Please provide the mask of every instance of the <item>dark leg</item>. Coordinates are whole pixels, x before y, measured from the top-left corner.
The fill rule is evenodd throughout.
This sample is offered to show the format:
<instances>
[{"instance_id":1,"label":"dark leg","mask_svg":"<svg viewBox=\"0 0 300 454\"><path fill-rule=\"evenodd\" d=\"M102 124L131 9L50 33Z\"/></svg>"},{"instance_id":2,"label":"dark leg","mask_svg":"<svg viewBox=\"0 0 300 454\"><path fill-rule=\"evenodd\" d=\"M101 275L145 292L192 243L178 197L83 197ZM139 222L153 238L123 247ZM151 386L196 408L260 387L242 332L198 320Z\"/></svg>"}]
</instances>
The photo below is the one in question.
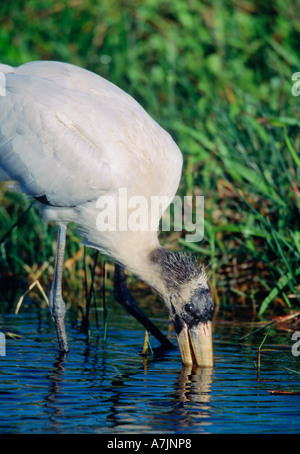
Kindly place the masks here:
<instances>
[{"instance_id":1,"label":"dark leg","mask_svg":"<svg viewBox=\"0 0 300 454\"><path fill-rule=\"evenodd\" d=\"M60 350L65 353L69 351L67 340L67 336L65 328L65 324L64 320L66 311L65 304L62 297L62 276L64 260L64 256L66 239L66 230L67 226L64 224L58 224L56 259L55 260L54 276L50 292L49 299L49 304L53 321L54 321L57 333Z\"/></svg>"},{"instance_id":2,"label":"dark leg","mask_svg":"<svg viewBox=\"0 0 300 454\"><path fill-rule=\"evenodd\" d=\"M116 301L118 302L132 315L160 342L163 348L167 349L171 349L175 348L171 342L167 338L148 318L139 308L136 304L134 299L128 289L126 284L126 280L124 270L121 266L116 264L115 266L114 287L114 293Z\"/></svg>"}]
</instances>

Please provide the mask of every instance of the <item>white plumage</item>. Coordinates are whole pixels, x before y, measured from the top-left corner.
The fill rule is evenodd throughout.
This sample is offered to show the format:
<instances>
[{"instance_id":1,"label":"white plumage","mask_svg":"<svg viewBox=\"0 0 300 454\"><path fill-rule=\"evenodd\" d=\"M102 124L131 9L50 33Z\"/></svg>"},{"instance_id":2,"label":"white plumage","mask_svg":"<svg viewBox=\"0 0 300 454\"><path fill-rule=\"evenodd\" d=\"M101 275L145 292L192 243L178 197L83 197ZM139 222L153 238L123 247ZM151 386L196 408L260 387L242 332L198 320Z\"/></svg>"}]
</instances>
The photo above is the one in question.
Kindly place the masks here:
<instances>
[{"instance_id":1,"label":"white plumage","mask_svg":"<svg viewBox=\"0 0 300 454\"><path fill-rule=\"evenodd\" d=\"M97 217L99 213L99 197L111 197L119 204L119 188L126 188L128 199L134 196L143 196L150 203L152 196L167 196L170 200L175 196L180 180L182 165L182 154L168 133L159 126L132 97L108 81L93 73L69 64L45 61L28 63L16 68L0 64L0 72L4 72L6 95L0 98L0 180L14 180L24 193L38 200L46 221L53 221L64 228L70 222L76 222L86 243L109 255L115 262L129 269L155 289L163 297L171 313L170 291L162 272L162 261L154 251L161 250L156 231L100 231L97 227ZM56 299L62 299L56 287L60 281L59 272L52 287L53 307ZM198 287L207 292L206 280L201 269L198 274ZM195 288L195 276L193 284L188 292L188 279L183 293L191 298ZM161 212L153 222L158 226ZM65 243L62 237L58 245Z\"/></svg>"},{"instance_id":2,"label":"white plumage","mask_svg":"<svg viewBox=\"0 0 300 454\"><path fill-rule=\"evenodd\" d=\"M96 219L99 212L94 202L102 195L118 198L119 188L126 188L128 196L141 195L149 199L153 195L173 197L179 184L182 164L182 154L172 139L144 110L134 99L114 85L93 73L69 64L54 62L32 62L16 68L5 68L6 78L6 96L1 99L0 122L0 144L1 166L7 178L15 180L19 183L23 192L35 197L46 196L51 205L57 205L65 209L43 206L46 221L75 222L79 221L80 229L90 244L94 243L117 260L131 268L122 255L123 232L112 234L103 233L101 239L96 228ZM138 235L127 234L126 247L131 240L136 249ZM151 245L158 235L149 233ZM144 246L144 235L140 235Z\"/></svg>"}]
</instances>

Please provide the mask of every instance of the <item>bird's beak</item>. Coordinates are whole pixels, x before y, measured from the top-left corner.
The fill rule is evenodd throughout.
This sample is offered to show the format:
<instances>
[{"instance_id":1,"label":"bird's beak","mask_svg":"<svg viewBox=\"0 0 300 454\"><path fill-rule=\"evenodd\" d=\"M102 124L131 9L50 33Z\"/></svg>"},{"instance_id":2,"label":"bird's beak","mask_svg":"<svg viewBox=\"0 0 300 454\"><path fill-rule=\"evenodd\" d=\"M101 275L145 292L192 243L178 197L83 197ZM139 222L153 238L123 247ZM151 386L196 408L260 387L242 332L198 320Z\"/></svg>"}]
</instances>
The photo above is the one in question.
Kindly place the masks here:
<instances>
[{"instance_id":1,"label":"bird's beak","mask_svg":"<svg viewBox=\"0 0 300 454\"><path fill-rule=\"evenodd\" d=\"M212 366L213 366L213 358L212 335L212 324L210 320L206 322L201 322L189 328L185 322L180 332L177 337L182 359L183 365Z\"/></svg>"}]
</instances>

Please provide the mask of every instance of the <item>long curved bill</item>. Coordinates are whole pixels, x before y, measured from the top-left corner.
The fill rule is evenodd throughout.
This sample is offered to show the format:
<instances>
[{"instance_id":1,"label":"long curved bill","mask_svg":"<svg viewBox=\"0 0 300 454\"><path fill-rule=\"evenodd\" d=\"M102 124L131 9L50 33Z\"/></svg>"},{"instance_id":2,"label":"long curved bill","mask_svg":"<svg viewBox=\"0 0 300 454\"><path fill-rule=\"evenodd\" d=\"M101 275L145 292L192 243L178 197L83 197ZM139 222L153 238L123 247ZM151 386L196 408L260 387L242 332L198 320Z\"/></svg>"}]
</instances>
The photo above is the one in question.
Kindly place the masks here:
<instances>
[{"instance_id":1,"label":"long curved bill","mask_svg":"<svg viewBox=\"0 0 300 454\"><path fill-rule=\"evenodd\" d=\"M185 322L181 332L177 336L183 364L186 365L195 365L205 367L213 366L213 358L212 335L212 324L211 321L201 322L189 329Z\"/></svg>"}]
</instances>

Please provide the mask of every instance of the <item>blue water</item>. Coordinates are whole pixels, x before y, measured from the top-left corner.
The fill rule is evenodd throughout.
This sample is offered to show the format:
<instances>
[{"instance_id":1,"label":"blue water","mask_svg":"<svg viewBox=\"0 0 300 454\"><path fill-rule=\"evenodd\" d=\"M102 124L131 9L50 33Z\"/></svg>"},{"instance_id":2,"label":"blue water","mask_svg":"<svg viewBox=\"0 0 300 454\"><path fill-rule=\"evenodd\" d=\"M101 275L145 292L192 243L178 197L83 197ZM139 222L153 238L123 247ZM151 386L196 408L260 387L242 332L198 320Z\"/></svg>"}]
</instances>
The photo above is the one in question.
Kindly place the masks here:
<instances>
[{"instance_id":1,"label":"blue water","mask_svg":"<svg viewBox=\"0 0 300 454\"><path fill-rule=\"evenodd\" d=\"M268 390L300 390L300 375L292 371L299 371L299 358L292 355L290 348L274 348L262 354L259 381L254 363L257 359L257 347L252 345L240 347L234 342L240 335L249 331L249 325L236 326L216 322L214 326L214 347L215 365L213 369L202 369L194 370L182 367L178 349L161 357L145 360L140 355L144 338L144 330L130 317L123 313L121 308L115 313L110 311L107 339L104 343L102 327L97 333L95 322L91 324L90 339L71 326L71 319L67 316L67 328L71 350L66 358L61 358L58 352L54 328L47 310L39 313L32 307L24 307L18 315L0 315L0 331L18 333L22 338L6 339L6 356L0 356L1 375L0 388L0 433L50 434L97 433L114 434L129 433L133 434L264 433L300 433L300 395L271 395ZM292 345L291 332L279 338L288 346ZM163 320L157 322L161 329L167 330L167 322ZM158 346L152 338L152 347ZM259 333L257 339L262 339L263 334Z\"/></svg>"}]
</instances>

